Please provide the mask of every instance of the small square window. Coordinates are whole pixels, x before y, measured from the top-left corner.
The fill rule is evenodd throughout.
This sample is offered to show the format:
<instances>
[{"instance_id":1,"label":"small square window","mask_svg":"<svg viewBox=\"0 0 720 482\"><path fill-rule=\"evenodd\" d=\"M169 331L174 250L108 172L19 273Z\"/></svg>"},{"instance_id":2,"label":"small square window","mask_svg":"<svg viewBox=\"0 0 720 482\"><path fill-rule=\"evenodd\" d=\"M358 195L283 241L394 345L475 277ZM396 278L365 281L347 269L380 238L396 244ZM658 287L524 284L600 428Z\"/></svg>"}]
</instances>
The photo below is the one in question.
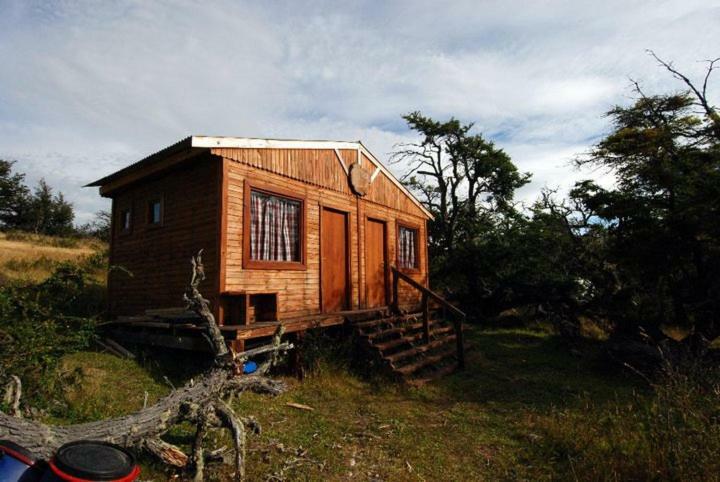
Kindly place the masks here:
<instances>
[{"instance_id":1,"label":"small square window","mask_svg":"<svg viewBox=\"0 0 720 482\"><path fill-rule=\"evenodd\" d=\"M123 209L120 213L120 224L122 232L127 233L131 231L132 225L132 213L131 209Z\"/></svg>"},{"instance_id":2,"label":"small square window","mask_svg":"<svg viewBox=\"0 0 720 482\"><path fill-rule=\"evenodd\" d=\"M148 223L152 225L161 225L162 223L163 212L162 207L162 199L156 199L152 200L148 203Z\"/></svg>"}]
</instances>

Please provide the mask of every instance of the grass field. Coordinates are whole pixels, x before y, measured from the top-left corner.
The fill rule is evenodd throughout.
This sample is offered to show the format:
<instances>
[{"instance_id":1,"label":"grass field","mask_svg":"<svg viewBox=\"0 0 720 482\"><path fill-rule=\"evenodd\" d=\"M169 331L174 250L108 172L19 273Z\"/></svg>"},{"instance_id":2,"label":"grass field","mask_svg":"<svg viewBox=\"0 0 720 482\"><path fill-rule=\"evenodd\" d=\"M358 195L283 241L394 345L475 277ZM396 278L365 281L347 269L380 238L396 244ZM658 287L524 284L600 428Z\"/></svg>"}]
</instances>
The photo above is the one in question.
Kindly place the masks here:
<instances>
[{"instance_id":1,"label":"grass field","mask_svg":"<svg viewBox=\"0 0 720 482\"><path fill-rule=\"evenodd\" d=\"M0 232L0 280L21 280L38 281L44 279L59 262L71 261L75 262L85 257L91 256L105 248L105 244L93 239L61 238L15 232Z\"/></svg>"},{"instance_id":2,"label":"grass field","mask_svg":"<svg viewBox=\"0 0 720 482\"><path fill-rule=\"evenodd\" d=\"M560 473L571 477L570 459L545 453L548 429L560 412L570 417L585 415L591 405L593 413L601 413L618 400L630 401L639 389L636 380L597 371L591 359L573 357L558 338L537 330L473 330L468 336L474 348L468 354L468 370L419 388L408 388L381 379L357 375L340 359L321 359L317 368L302 382L285 375L290 391L276 398L246 393L233 404L239 414L256 417L264 429L260 435L249 437L248 480L536 480L556 478ZM162 365L142 366L104 354L80 353L66 357L60 365L60 376L68 380L65 401L68 418L53 420L62 423L92 420L140 409L145 390L152 401L170 390L162 375ZM145 466L145 476L164 481L172 476L151 463ZM192 438L192 429L174 431L172 441L188 448ZM290 408L288 401L311 406L313 411ZM220 444L229 443L222 437Z\"/></svg>"}]
</instances>

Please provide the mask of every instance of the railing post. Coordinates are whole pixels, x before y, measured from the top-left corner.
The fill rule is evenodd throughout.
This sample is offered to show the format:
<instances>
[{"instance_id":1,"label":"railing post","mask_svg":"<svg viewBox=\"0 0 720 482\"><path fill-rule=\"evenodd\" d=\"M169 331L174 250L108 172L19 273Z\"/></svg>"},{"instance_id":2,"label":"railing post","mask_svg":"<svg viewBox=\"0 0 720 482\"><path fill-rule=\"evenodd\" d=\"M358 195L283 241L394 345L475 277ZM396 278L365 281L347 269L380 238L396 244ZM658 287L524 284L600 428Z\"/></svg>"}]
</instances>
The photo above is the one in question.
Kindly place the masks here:
<instances>
[{"instance_id":1,"label":"railing post","mask_svg":"<svg viewBox=\"0 0 720 482\"><path fill-rule=\"evenodd\" d=\"M430 314L429 311L429 298L427 292L423 291L422 296L422 306L423 328L423 333L424 343L428 344L430 340L429 323Z\"/></svg>"},{"instance_id":2,"label":"railing post","mask_svg":"<svg viewBox=\"0 0 720 482\"><path fill-rule=\"evenodd\" d=\"M399 278L398 274L394 268L392 268L392 306L395 313L399 313L399 305L398 288Z\"/></svg>"},{"instance_id":3,"label":"railing post","mask_svg":"<svg viewBox=\"0 0 720 482\"><path fill-rule=\"evenodd\" d=\"M454 322L456 338L457 348L458 368L462 371L465 367L464 345L463 332L463 320L459 317L455 317Z\"/></svg>"}]
</instances>

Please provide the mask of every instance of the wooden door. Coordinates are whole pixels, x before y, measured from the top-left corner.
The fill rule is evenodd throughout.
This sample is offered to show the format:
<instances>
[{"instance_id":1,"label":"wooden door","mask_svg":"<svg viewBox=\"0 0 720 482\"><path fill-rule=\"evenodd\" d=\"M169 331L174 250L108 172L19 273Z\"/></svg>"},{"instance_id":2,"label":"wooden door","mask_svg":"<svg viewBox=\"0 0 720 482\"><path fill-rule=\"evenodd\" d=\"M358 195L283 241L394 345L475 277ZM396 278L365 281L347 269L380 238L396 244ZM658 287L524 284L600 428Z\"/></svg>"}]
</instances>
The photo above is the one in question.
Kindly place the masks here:
<instances>
[{"instance_id":1,"label":"wooden door","mask_svg":"<svg viewBox=\"0 0 720 482\"><path fill-rule=\"evenodd\" d=\"M348 262L348 246L347 213L341 212L323 207L321 218L321 296L323 312L335 312L348 308L349 289Z\"/></svg>"},{"instance_id":2,"label":"wooden door","mask_svg":"<svg viewBox=\"0 0 720 482\"><path fill-rule=\"evenodd\" d=\"M387 305L387 287L386 236L386 226L385 222L368 219L366 225L365 259L366 301L367 307L375 307Z\"/></svg>"}]
</instances>

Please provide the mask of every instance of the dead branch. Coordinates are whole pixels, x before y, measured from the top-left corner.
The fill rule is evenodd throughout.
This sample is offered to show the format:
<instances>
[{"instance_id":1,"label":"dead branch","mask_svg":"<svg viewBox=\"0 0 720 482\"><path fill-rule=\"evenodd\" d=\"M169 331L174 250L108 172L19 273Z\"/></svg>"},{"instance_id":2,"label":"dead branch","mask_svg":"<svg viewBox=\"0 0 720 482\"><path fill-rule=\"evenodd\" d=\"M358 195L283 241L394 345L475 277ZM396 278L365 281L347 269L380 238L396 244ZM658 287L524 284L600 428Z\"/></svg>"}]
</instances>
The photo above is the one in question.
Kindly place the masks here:
<instances>
[{"instance_id":1,"label":"dead branch","mask_svg":"<svg viewBox=\"0 0 720 482\"><path fill-rule=\"evenodd\" d=\"M194 482L202 482L204 475L204 441L209 427L208 412L212 407L206 407L201 413L198 419L195 437L192 450L192 458L195 471Z\"/></svg>"},{"instance_id":2,"label":"dead branch","mask_svg":"<svg viewBox=\"0 0 720 482\"><path fill-rule=\"evenodd\" d=\"M280 341L284 330L280 327L269 345L237 354L236 361L232 359L209 308L209 303L199 293L197 286L204 277L200 253L192 259L193 275L186 296L189 305L207 321L209 337L215 348L215 354L224 360L198 380L191 380L184 386L173 391L155 404L132 414L113 419L67 426L47 425L37 421L20 418L19 411L21 388L20 379L13 377L15 386L5 394L12 411L11 415L0 412L0 439L10 440L23 446L40 457L49 459L58 448L68 442L79 440L101 440L150 453L166 464L176 467L188 467L190 459L195 470L195 480L202 481L204 476L205 453L203 445L207 431L212 428L229 429L234 439L236 480L242 480L245 472L245 424L258 431L257 423L253 419L242 420L222 399L248 391L277 395L285 390L285 383L267 378L265 374L278 361L280 354L292 348L292 344ZM162 440L161 436L181 421L196 424L197 430L192 458L177 447ZM234 363L244 363L249 357L267 353L268 358L253 375L234 376L238 368Z\"/></svg>"},{"instance_id":3,"label":"dead branch","mask_svg":"<svg viewBox=\"0 0 720 482\"><path fill-rule=\"evenodd\" d=\"M707 60L708 65L703 80L702 87L696 86L694 82L687 76L674 67L673 63L663 60L653 51L648 49L647 53L651 56L664 68L688 87L695 97L699 105L701 106L710 122L712 131L717 140L720 140L720 117L715 108L711 103L707 96L707 86L709 79L716 68L716 63L720 61L720 58Z\"/></svg>"},{"instance_id":4,"label":"dead branch","mask_svg":"<svg viewBox=\"0 0 720 482\"><path fill-rule=\"evenodd\" d=\"M246 453L246 437L245 426L242 420L236 416L234 412L230 406L220 402L216 406L217 413L221 418L224 424L228 426L233 438L235 453L235 477L241 480L245 478L245 470L244 465Z\"/></svg>"},{"instance_id":5,"label":"dead branch","mask_svg":"<svg viewBox=\"0 0 720 482\"><path fill-rule=\"evenodd\" d=\"M177 447L164 441L157 437L145 439L141 447L155 456L165 464L180 468L185 468L187 465L189 460L188 456Z\"/></svg>"},{"instance_id":6,"label":"dead branch","mask_svg":"<svg viewBox=\"0 0 720 482\"><path fill-rule=\"evenodd\" d=\"M206 337L212 346L216 361L219 364L228 363L231 359L231 355L222 334L210 309L209 301L202 296L198 289L199 284L205 279L204 265L202 263L202 249L197 254L191 258L192 271L190 283L184 295L184 300L188 310L191 310L198 314L205 322L206 328Z\"/></svg>"},{"instance_id":7,"label":"dead branch","mask_svg":"<svg viewBox=\"0 0 720 482\"><path fill-rule=\"evenodd\" d=\"M22 383L19 377L12 375L11 378L6 387L4 399L5 404L9 406L12 415L16 417L21 417L22 415L20 408L20 402L22 394Z\"/></svg>"}]
</instances>

